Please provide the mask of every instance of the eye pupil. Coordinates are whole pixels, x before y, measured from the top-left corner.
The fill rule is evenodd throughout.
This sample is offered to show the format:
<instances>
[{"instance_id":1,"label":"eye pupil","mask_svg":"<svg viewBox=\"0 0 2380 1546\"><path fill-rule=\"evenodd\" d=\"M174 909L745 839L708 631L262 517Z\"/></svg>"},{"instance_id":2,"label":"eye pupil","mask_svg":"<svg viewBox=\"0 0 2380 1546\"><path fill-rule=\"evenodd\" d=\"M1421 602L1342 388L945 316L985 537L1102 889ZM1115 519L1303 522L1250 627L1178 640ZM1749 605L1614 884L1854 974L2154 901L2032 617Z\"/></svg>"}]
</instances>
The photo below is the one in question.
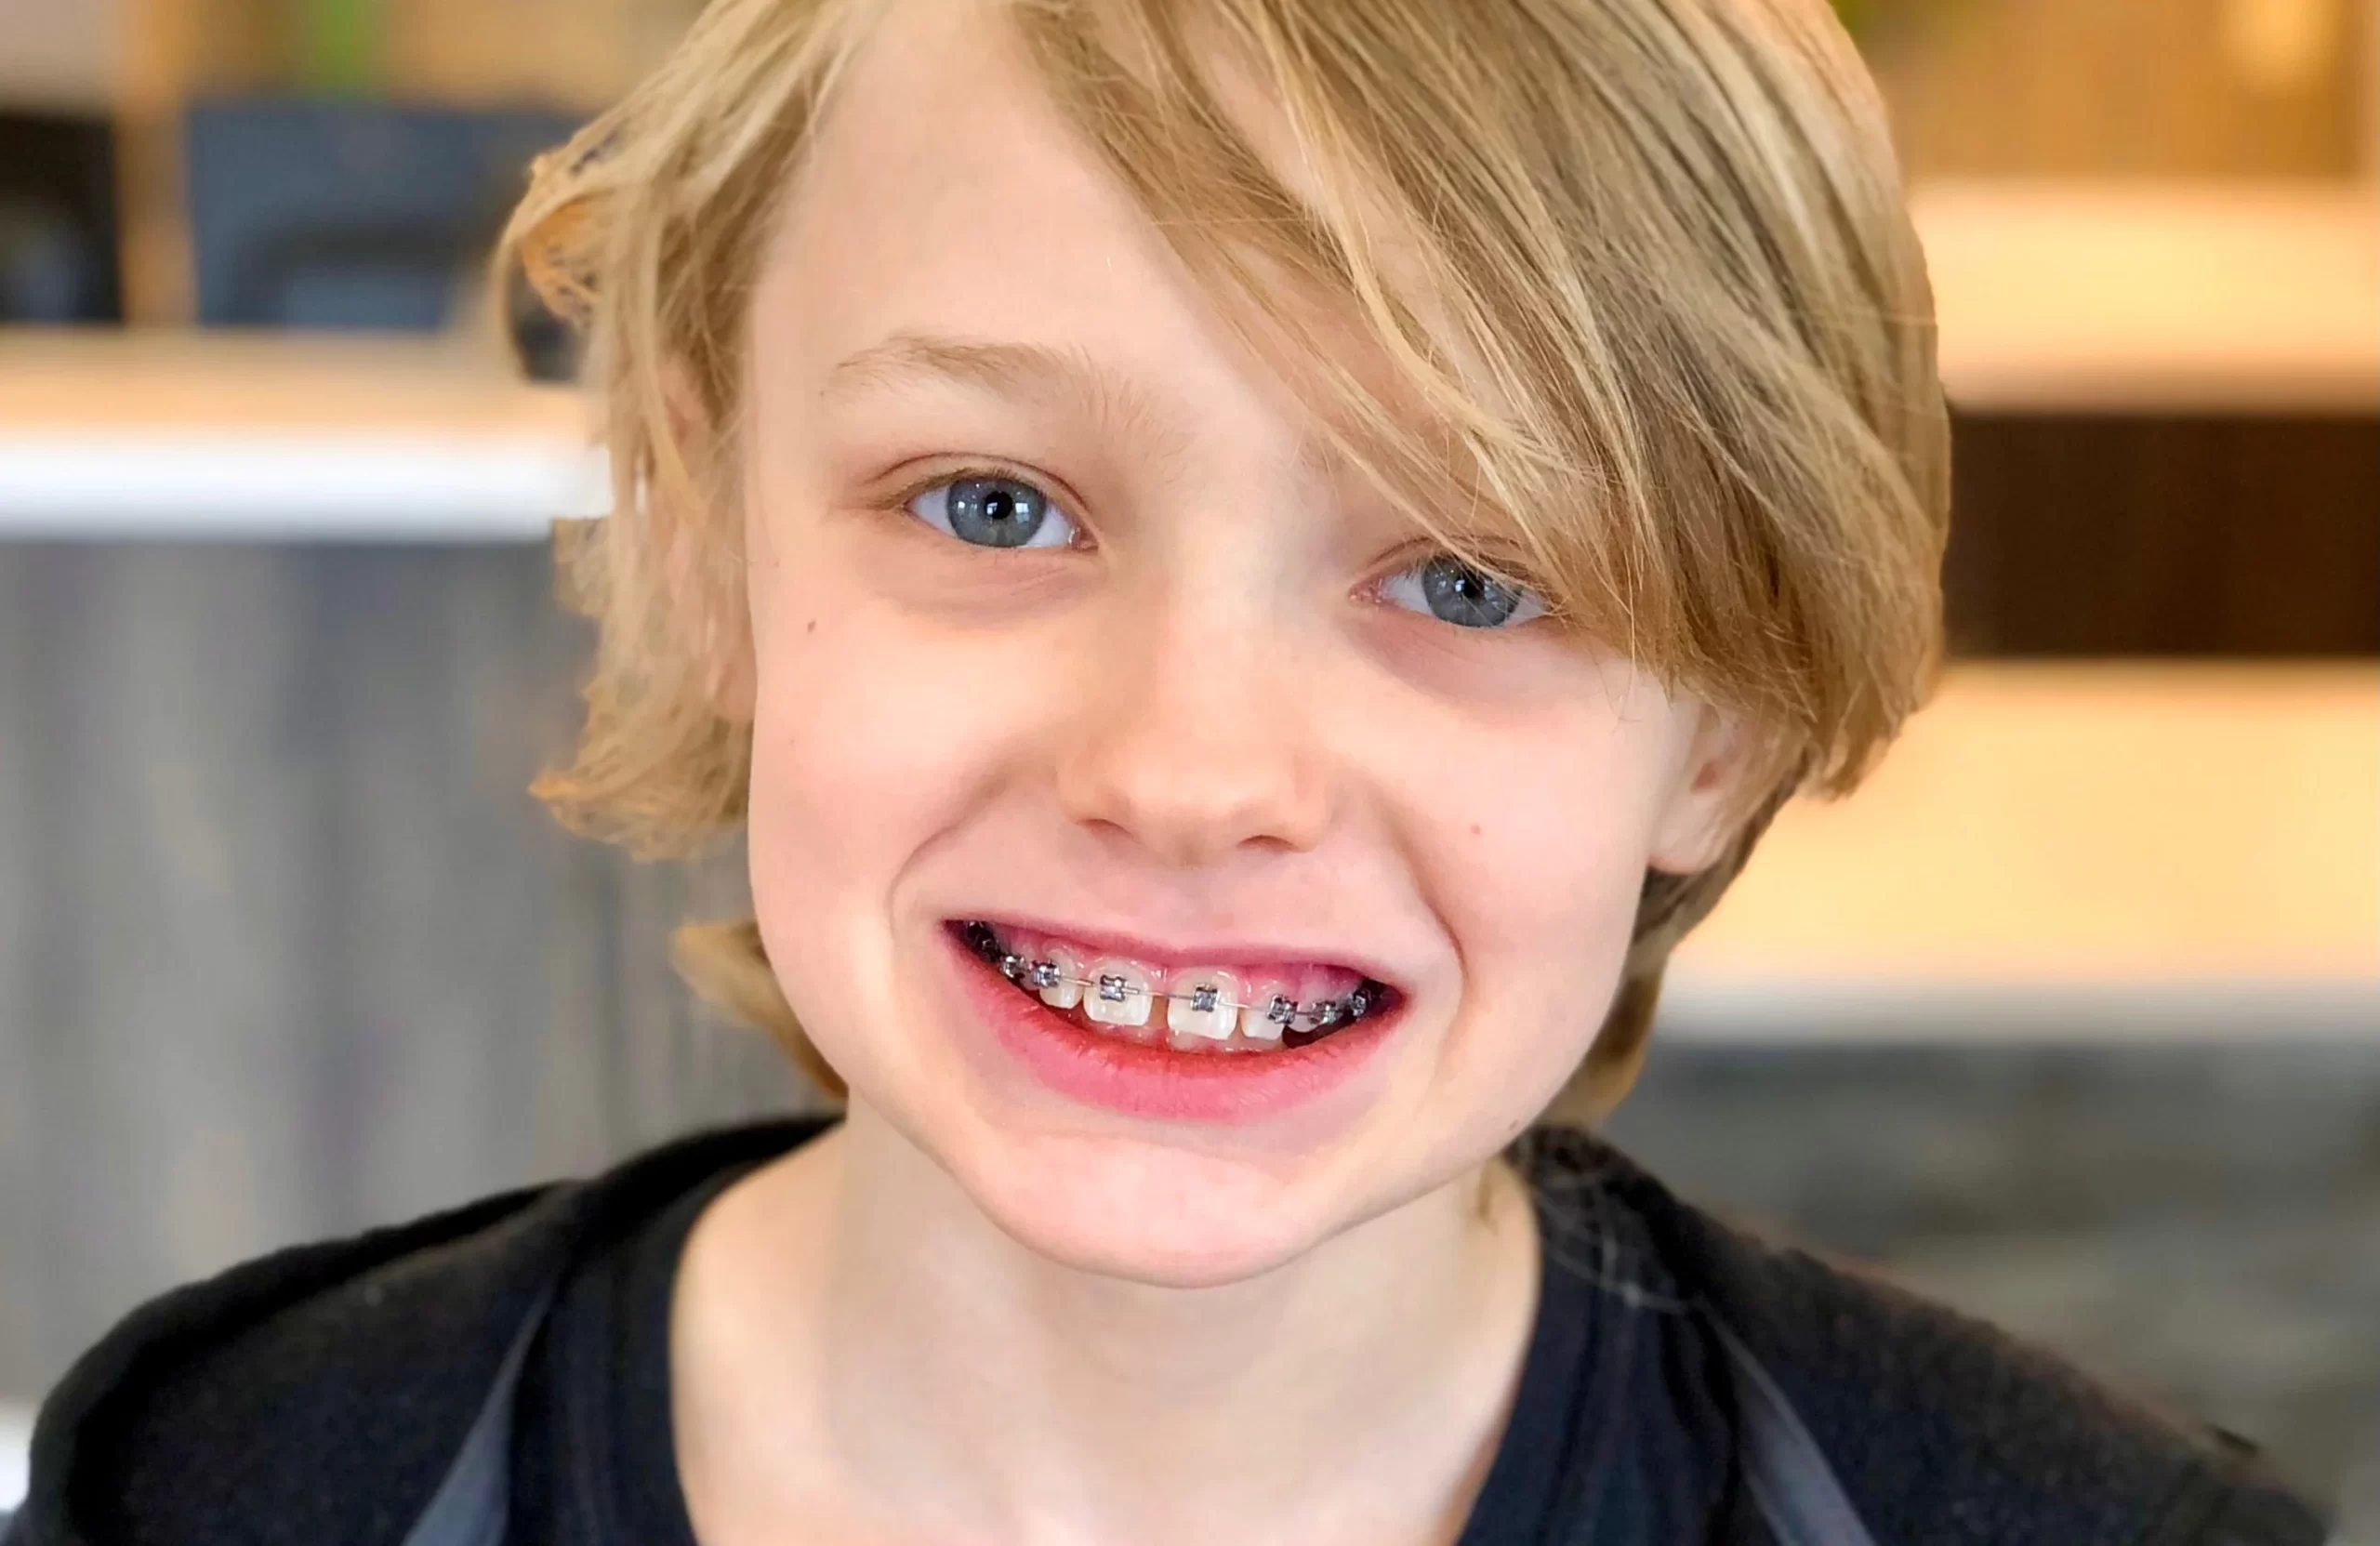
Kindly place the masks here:
<instances>
[{"instance_id":1,"label":"eye pupil","mask_svg":"<svg viewBox=\"0 0 2380 1546\"><path fill-rule=\"evenodd\" d=\"M947 486L946 508L951 530L963 540L994 547L1020 547L1029 542L1047 517L1048 506L1041 495L1028 485L1009 479L970 478L955 481Z\"/></svg>"},{"instance_id":2,"label":"eye pupil","mask_svg":"<svg viewBox=\"0 0 2380 1546\"><path fill-rule=\"evenodd\" d=\"M1422 590L1433 614L1442 621L1468 628L1495 628L1514 614L1522 602L1522 593L1453 556L1440 553L1424 563L1421 575Z\"/></svg>"}]
</instances>

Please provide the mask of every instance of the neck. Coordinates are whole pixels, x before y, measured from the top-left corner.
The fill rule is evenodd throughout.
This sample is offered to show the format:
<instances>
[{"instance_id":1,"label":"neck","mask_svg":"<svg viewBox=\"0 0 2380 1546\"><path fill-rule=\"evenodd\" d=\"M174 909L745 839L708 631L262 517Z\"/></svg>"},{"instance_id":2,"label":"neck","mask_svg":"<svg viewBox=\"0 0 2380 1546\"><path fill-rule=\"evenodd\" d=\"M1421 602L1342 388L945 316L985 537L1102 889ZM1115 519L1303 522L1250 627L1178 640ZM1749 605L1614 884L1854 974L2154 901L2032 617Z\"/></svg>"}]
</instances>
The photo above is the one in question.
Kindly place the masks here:
<instances>
[{"instance_id":1,"label":"neck","mask_svg":"<svg viewBox=\"0 0 2380 1546\"><path fill-rule=\"evenodd\" d=\"M846 1124L721 1199L690 1246L678 1317L681 1469L697 1501L704 1461L743 1455L751 1467L722 1463L715 1476L751 1475L755 1487L721 1487L719 1518L774 1514L757 1493L773 1487L840 1493L882 1533L974 1539L1452 1540L1486 1473L1525 1351L1536 1299L1537 1238L1526 1191L1501 1164L1473 1171L1257 1277L1214 1288L1163 1288L1077 1271L1024 1249L981 1212L945 1172L864 1104ZM702 1299L749 1309L706 1324ZM820 1434L837 1474L818 1475Z\"/></svg>"}]
</instances>

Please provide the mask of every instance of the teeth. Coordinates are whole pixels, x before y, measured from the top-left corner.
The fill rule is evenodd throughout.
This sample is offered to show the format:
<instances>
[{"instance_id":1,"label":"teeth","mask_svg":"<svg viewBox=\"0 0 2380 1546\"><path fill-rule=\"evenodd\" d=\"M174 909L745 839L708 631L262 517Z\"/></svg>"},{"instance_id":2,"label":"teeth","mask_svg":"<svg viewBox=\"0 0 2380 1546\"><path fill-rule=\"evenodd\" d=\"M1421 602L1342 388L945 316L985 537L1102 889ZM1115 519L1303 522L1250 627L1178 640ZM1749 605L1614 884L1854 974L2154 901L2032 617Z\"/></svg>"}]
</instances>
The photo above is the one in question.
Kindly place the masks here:
<instances>
[{"instance_id":1,"label":"teeth","mask_svg":"<svg viewBox=\"0 0 2380 1546\"><path fill-rule=\"evenodd\" d=\"M1183 1037L1212 1043L1231 1037L1238 1015L1235 1005L1241 988L1236 975L1222 969L1186 969L1175 973L1168 987L1167 1026L1177 1046Z\"/></svg>"},{"instance_id":2,"label":"teeth","mask_svg":"<svg viewBox=\"0 0 2380 1546\"><path fill-rule=\"evenodd\" d=\"M1276 998L1296 999L1293 984L1277 978L1262 978L1248 984L1248 996L1243 1001L1247 1007L1239 1013L1238 1029L1241 1037L1253 1042L1276 1043L1281 1039L1285 1024L1273 1017L1273 1007Z\"/></svg>"},{"instance_id":3,"label":"teeth","mask_svg":"<svg viewBox=\"0 0 2380 1546\"><path fill-rule=\"evenodd\" d=\"M1144 1044L1161 1043L1185 1052L1249 1052L1305 1045L1376 1010L1382 990L1343 968L1312 965L1250 976L1215 966L1157 971L1125 957L1101 956L1085 964L1076 949L1055 939L1020 934L1003 939L990 925L976 922L963 929L969 946L1022 988L1055 1009L1078 1011L1092 1023ZM1157 1000L1164 999L1165 1016L1152 1024Z\"/></svg>"},{"instance_id":4,"label":"teeth","mask_svg":"<svg viewBox=\"0 0 2380 1546\"><path fill-rule=\"evenodd\" d=\"M1078 960L1073 951L1063 945L1051 945L1034 953L1034 959L1053 962L1058 971L1058 982L1039 989L1038 994L1043 1002L1058 1009L1072 1009L1081 1002L1083 996Z\"/></svg>"},{"instance_id":5,"label":"teeth","mask_svg":"<svg viewBox=\"0 0 2380 1546\"><path fill-rule=\"evenodd\" d=\"M1301 1008L1297 1029L1318 1028L1336 1024L1342 1016L1338 1011L1345 996L1356 987L1362 979L1353 972L1326 967L1308 967L1299 972L1294 998ZM1315 1011L1319 1008L1323 1011L1319 1017Z\"/></svg>"},{"instance_id":6,"label":"teeth","mask_svg":"<svg viewBox=\"0 0 2380 1546\"><path fill-rule=\"evenodd\" d=\"M1084 989L1081 1008L1090 1019L1099 1024L1127 1028L1145 1027L1150 1023L1153 984L1146 971L1127 960L1108 956L1094 961L1083 973L1091 985Z\"/></svg>"}]
</instances>

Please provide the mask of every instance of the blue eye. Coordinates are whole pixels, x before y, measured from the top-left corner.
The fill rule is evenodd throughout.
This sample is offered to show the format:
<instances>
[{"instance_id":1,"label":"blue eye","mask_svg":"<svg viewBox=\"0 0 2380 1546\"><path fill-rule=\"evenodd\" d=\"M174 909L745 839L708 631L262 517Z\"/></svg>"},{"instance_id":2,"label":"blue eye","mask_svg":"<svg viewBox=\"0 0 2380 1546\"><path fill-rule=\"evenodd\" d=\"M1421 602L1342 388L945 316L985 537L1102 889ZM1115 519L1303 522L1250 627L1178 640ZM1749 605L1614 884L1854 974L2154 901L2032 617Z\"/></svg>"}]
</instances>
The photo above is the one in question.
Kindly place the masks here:
<instances>
[{"instance_id":1,"label":"blue eye","mask_svg":"<svg viewBox=\"0 0 2380 1546\"><path fill-rule=\"evenodd\" d=\"M934 528L971 545L994 548L1064 548L1071 542L1073 523L1038 487L1015 479L998 476L966 476L924 490L910 500L907 509Z\"/></svg>"},{"instance_id":2,"label":"blue eye","mask_svg":"<svg viewBox=\"0 0 2380 1546\"><path fill-rule=\"evenodd\" d=\"M1460 628L1491 629L1511 627L1545 614L1547 606L1534 591L1511 586L1448 553L1440 553L1390 577L1380 587L1382 598Z\"/></svg>"}]
</instances>

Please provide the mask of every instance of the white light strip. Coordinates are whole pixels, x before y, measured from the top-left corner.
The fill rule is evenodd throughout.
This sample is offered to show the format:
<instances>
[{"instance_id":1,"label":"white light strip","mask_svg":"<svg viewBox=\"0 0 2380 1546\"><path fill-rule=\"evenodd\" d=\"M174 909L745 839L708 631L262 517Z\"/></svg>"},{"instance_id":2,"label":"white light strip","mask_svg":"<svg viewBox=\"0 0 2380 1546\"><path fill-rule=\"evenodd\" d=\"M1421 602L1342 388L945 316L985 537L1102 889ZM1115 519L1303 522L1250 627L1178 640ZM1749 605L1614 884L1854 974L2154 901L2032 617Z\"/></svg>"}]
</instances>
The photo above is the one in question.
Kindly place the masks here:
<instances>
[{"instance_id":1,"label":"white light strip","mask_svg":"<svg viewBox=\"0 0 2380 1546\"><path fill-rule=\"evenodd\" d=\"M0 434L0 538L76 540L199 539L449 540L526 542L544 540L554 519L600 515L609 505L607 469L602 452L552 437L364 434L310 436L20 431Z\"/></svg>"},{"instance_id":2,"label":"white light strip","mask_svg":"<svg viewBox=\"0 0 2380 1546\"><path fill-rule=\"evenodd\" d=\"M29 1483L29 1455L33 1421L32 1410L0 1405L0 1512L15 1509L24 1500Z\"/></svg>"},{"instance_id":3,"label":"white light strip","mask_svg":"<svg viewBox=\"0 0 2380 1546\"><path fill-rule=\"evenodd\" d=\"M1663 986L1656 1035L1691 1042L1829 1045L2159 1044L2335 1043L2380 1046L2380 979L2245 979L2080 982L1870 981L1703 979L1682 973Z\"/></svg>"}]
</instances>

